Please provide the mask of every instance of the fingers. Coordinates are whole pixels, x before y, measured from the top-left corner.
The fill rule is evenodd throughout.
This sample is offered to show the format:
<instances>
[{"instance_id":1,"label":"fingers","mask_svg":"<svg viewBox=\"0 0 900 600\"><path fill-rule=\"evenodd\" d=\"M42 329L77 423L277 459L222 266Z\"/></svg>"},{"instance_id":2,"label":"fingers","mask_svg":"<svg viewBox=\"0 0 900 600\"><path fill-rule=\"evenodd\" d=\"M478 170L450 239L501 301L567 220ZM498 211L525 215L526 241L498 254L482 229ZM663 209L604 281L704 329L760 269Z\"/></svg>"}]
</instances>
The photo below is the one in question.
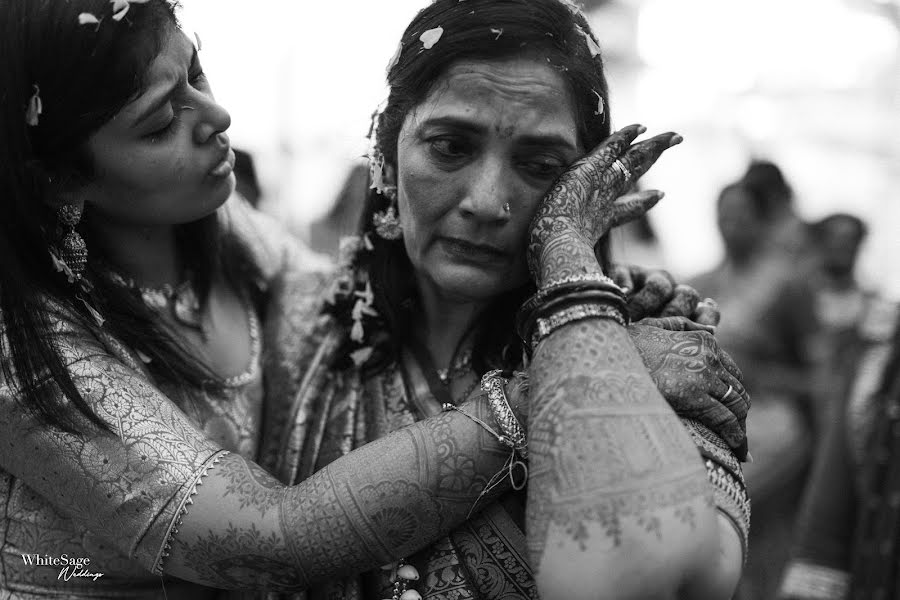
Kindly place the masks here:
<instances>
[{"instance_id":1,"label":"fingers","mask_svg":"<svg viewBox=\"0 0 900 600\"><path fill-rule=\"evenodd\" d=\"M693 287L683 284L677 284L674 289L674 294L672 298L661 312L661 316L679 316L690 317L695 311L696 307L699 302L699 294Z\"/></svg>"},{"instance_id":2,"label":"fingers","mask_svg":"<svg viewBox=\"0 0 900 600\"><path fill-rule=\"evenodd\" d=\"M618 198L612 205L612 227L616 227L634 220L644 215L664 197L664 192L657 190L647 190L644 191L625 195Z\"/></svg>"},{"instance_id":3,"label":"fingers","mask_svg":"<svg viewBox=\"0 0 900 600\"><path fill-rule=\"evenodd\" d=\"M575 179L585 178L595 191L604 188L611 189L614 181L609 179L606 172L611 166L630 146L637 137L647 130L643 125L632 124L613 133L584 157L572 165L563 176ZM613 199L619 194L612 194ZM615 187L616 191L621 188Z\"/></svg>"},{"instance_id":4,"label":"fingers","mask_svg":"<svg viewBox=\"0 0 900 600\"><path fill-rule=\"evenodd\" d=\"M702 409L696 411L691 417L698 421L717 434L735 451L746 446L747 441L746 432L740 420L718 400L706 394L702 400ZM737 457L742 460L741 456Z\"/></svg>"},{"instance_id":5,"label":"fingers","mask_svg":"<svg viewBox=\"0 0 900 600\"><path fill-rule=\"evenodd\" d=\"M636 181L647 172L650 168L666 150L684 141L680 135L673 132L667 132L636 143L630 146L624 154L619 159L627 172L631 174L629 183ZM624 185L624 176L619 174Z\"/></svg>"},{"instance_id":6,"label":"fingers","mask_svg":"<svg viewBox=\"0 0 900 600\"><path fill-rule=\"evenodd\" d=\"M719 323L721 316L717 303L712 298L706 298L698 303L692 316L692 320L701 323L715 327Z\"/></svg>"},{"instance_id":7,"label":"fingers","mask_svg":"<svg viewBox=\"0 0 900 600\"><path fill-rule=\"evenodd\" d=\"M743 375L741 370L730 355L725 351L720 348L718 355L719 360L724 369L740 382L743 382Z\"/></svg>"},{"instance_id":8,"label":"fingers","mask_svg":"<svg viewBox=\"0 0 900 600\"><path fill-rule=\"evenodd\" d=\"M643 286L634 293L627 301L627 308L632 321L636 321L648 316L657 316L673 296L675 287L674 279L664 270L655 270L647 273Z\"/></svg>"},{"instance_id":9,"label":"fingers","mask_svg":"<svg viewBox=\"0 0 900 600\"><path fill-rule=\"evenodd\" d=\"M643 325L647 325L656 327L670 331L705 331L710 334L714 333L714 328L710 326L697 323L686 317L680 316L671 316L669 317L646 317L637 322Z\"/></svg>"},{"instance_id":10,"label":"fingers","mask_svg":"<svg viewBox=\"0 0 900 600\"><path fill-rule=\"evenodd\" d=\"M634 288L634 282L632 276L632 267L619 264L614 264L609 275L613 280L626 294Z\"/></svg>"}]
</instances>

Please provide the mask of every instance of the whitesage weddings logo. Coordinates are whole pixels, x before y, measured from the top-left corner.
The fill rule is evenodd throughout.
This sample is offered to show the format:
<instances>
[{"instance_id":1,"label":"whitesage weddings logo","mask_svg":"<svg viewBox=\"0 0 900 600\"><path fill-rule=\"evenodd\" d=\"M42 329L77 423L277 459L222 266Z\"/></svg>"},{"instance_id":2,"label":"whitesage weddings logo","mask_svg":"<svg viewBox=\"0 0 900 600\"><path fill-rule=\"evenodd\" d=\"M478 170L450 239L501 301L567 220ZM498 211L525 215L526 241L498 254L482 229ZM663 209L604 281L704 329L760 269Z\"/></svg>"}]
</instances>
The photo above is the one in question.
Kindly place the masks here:
<instances>
[{"instance_id":1,"label":"whitesage weddings logo","mask_svg":"<svg viewBox=\"0 0 900 600\"><path fill-rule=\"evenodd\" d=\"M60 580L68 581L74 578L88 578L95 581L105 574L98 572L91 572L89 568L90 558L82 557L72 557L67 554L56 556L32 554L21 554L23 561L26 565L35 566L60 567L59 575L56 577Z\"/></svg>"}]
</instances>

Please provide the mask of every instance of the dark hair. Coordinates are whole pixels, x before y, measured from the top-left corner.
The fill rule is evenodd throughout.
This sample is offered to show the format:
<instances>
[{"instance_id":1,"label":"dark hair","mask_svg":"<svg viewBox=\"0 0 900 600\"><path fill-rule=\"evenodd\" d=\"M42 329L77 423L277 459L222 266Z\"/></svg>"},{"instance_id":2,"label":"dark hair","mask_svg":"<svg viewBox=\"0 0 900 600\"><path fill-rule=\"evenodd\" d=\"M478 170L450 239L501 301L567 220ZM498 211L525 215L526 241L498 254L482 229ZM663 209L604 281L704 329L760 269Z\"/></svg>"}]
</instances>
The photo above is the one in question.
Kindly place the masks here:
<instances>
[{"instance_id":1,"label":"dark hair","mask_svg":"<svg viewBox=\"0 0 900 600\"><path fill-rule=\"evenodd\" d=\"M546 59L567 80L574 105L579 141L585 149L591 149L610 134L608 91L601 56L590 50L598 46L583 15L559 0L437 0L419 12L405 30L396 62L389 67L388 78L390 93L384 110L375 116L374 145L388 166L396 168L398 136L407 114L426 98L439 78L454 64L462 60L498 60L526 53ZM375 250L357 253L356 268L369 271L381 328L389 334L375 340L375 352L369 363L374 368L395 355L401 343L410 337L408 311L415 294L412 267L402 241L386 241L374 233L372 215L389 206L389 201L375 189L369 190L360 228L372 242ZM495 299L476 324L474 362L476 369L516 367L520 359L519 341L515 333L514 316L523 299L533 291L533 285L528 284ZM444 30L434 50L425 50L419 38L424 32L439 27ZM336 306L335 313L346 316L354 299ZM608 266L608 241L604 239L600 246L604 267ZM598 94L604 110L598 111Z\"/></svg>"},{"instance_id":2,"label":"dark hair","mask_svg":"<svg viewBox=\"0 0 900 600\"><path fill-rule=\"evenodd\" d=\"M841 222L848 223L854 227L857 244L863 241L868 233L868 228L865 222L857 216L847 213L834 213L810 224L809 229L814 240L821 241L825 238L830 228L834 225Z\"/></svg>"},{"instance_id":3,"label":"dark hair","mask_svg":"<svg viewBox=\"0 0 900 600\"><path fill-rule=\"evenodd\" d=\"M781 170L775 163L767 160L756 159L751 161L741 181L746 187L752 189L755 193L765 197L772 212L776 213L788 210L792 206L794 196L792 188L788 183Z\"/></svg>"},{"instance_id":4,"label":"dark hair","mask_svg":"<svg viewBox=\"0 0 900 600\"><path fill-rule=\"evenodd\" d=\"M57 234L54 208L93 177L91 160L83 148L87 139L145 89L145 71L177 29L176 2L160 0L132 4L122 20L114 20L110 0L62 2L55 0L0 0L0 93L4 97L0 114L0 223L0 312L7 344L0 348L1 372L20 402L45 422L68 431L80 431L85 419L106 428L78 391L51 333L50 305L56 305L96 335L98 329L81 297L105 317L103 330L151 359L148 368L153 377L197 385L222 385L217 377L181 346L150 309L129 290L112 282L104 265L101 246L93 241L90 210L86 210L80 226L89 250L86 276L94 288L88 293L79 290L54 269L47 249ZM239 270L247 269L246 252L221 233L215 215L176 229L176 241L205 304L212 278L220 271L232 283ZM44 108L36 125L26 124L26 106L37 89ZM80 24L80 14L93 14L101 22ZM67 410L66 397L78 413ZM232 265L225 270L219 261Z\"/></svg>"},{"instance_id":5,"label":"dark hair","mask_svg":"<svg viewBox=\"0 0 900 600\"><path fill-rule=\"evenodd\" d=\"M732 192L741 192L749 201L749 206L755 216L761 221L765 223L771 223L778 216L777 202L773 202L771 196L767 194L757 185L749 184L743 179L724 186L718 195L717 205L720 206L725 196Z\"/></svg>"}]
</instances>

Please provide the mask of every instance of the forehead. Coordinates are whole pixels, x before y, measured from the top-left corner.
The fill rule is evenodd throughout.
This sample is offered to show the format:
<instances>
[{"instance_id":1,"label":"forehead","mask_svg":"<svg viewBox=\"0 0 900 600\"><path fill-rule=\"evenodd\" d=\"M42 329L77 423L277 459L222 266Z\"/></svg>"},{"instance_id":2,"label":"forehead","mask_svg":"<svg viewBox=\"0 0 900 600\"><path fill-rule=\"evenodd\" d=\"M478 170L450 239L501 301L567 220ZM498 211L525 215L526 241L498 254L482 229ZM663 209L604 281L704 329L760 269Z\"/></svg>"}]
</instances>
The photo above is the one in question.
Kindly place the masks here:
<instances>
[{"instance_id":1,"label":"forehead","mask_svg":"<svg viewBox=\"0 0 900 600\"><path fill-rule=\"evenodd\" d=\"M426 98L413 112L417 120L446 117L464 118L468 121L512 135L520 134L551 133L577 140L575 108L568 83L560 73L538 58L521 57L502 60L460 61L451 65L437 81Z\"/></svg>"}]
</instances>

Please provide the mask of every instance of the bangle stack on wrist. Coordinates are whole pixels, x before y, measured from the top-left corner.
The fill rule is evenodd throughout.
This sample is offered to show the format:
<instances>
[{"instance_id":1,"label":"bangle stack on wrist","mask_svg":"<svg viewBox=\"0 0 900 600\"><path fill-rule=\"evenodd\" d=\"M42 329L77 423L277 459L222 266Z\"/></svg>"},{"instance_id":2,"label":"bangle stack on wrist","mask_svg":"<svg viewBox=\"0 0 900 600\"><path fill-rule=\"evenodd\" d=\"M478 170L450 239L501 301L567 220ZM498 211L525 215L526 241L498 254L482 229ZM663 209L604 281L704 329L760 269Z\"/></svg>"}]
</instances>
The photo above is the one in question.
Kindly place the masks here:
<instances>
[{"instance_id":1,"label":"bangle stack on wrist","mask_svg":"<svg viewBox=\"0 0 900 600\"><path fill-rule=\"evenodd\" d=\"M601 318L614 320L624 326L628 323L625 294L611 279L599 273L572 276L548 282L523 304L517 315L517 330L520 337L533 351L540 342L554 331L563 325L588 318Z\"/></svg>"},{"instance_id":2,"label":"bangle stack on wrist","mask_svg":"<svg viewBox=\"0 0 900 600\"><path fill-rule=\"evenodd\" d=\"M689 419L682 420L704 460L708 478L714 490L716 508L733 523L741 538L744 560L747 559L751 506L740 463L730 448L717 436L699 422Z\"/></svg>"}]
</instances>

